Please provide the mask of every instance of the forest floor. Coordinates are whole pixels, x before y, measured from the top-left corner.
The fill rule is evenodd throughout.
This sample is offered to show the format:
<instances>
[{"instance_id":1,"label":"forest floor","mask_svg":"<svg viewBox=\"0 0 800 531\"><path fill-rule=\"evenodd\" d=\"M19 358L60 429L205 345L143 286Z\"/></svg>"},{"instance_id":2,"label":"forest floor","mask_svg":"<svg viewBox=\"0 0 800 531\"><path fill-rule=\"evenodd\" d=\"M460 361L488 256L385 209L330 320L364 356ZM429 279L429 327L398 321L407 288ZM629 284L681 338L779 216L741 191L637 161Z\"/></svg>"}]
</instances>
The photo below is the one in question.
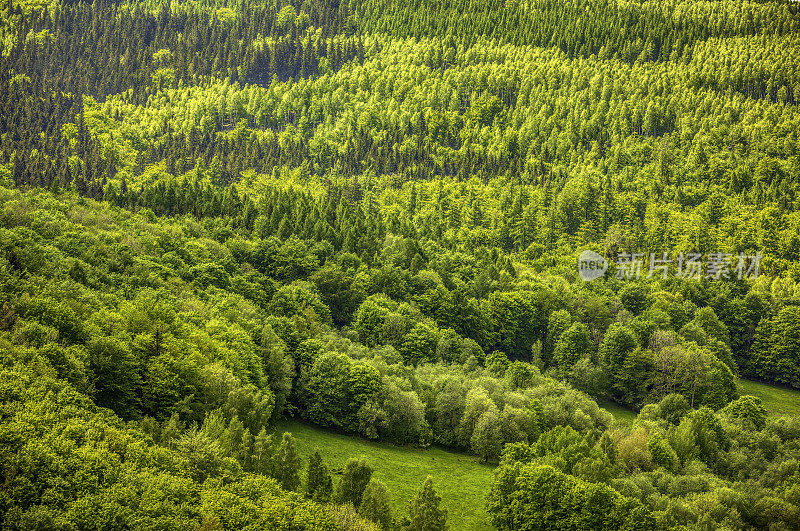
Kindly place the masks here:
<instances>
[{"instance_id":1,"label":"forest floor","mask_svg":"<svg viewBox=\"0 0 800 531\"><path fill-rule=\"evenodd\" d=\"M408 505L428 475L433 477L435 489L442 498L442 504L448 511L448 525L450 529L467 530L487 530L492 528L487 522L486 501L493 479L493 465L480 464L474 456L447 451L434 447L424 449L372 442L362 438L340 434L293 420L285 420L276 425L278 433L288 431L294 434L299 454L303 459L303 475L310 456L318 447L325 463L334 475L334 485L338 480L336 472L340 473L348 459L364 456L374 470L373 477L381 481L387 486L393 516L401 518L408 515Z\"/></svg>"}]
</instances>

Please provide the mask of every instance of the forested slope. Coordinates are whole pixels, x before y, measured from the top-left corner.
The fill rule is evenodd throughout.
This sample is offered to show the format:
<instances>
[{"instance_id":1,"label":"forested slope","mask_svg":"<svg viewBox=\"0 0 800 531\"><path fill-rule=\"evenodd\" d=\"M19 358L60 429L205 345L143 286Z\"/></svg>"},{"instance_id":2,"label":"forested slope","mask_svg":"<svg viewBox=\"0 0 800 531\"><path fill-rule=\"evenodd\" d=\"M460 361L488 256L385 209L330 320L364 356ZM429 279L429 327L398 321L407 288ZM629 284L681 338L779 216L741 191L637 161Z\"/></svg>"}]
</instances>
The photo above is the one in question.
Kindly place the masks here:
<instances>
[{"instance_id":1,"label":"forested slope","mask_svg":"<svg viewBox=\"0 0 800 531\"><path fill-rule=\"evenodd\" d=\"M800 388L800 148L799 4L782 1L681 2L401 2L3 2L0 33L0 340L4 372L0 528L88 526L87 514L105 514L94 525L256 526L363 527L347 500L372 521L416 528L437 498L427 483L408 515L385 516L380 487L357 461L334 490L320 461L301 479L293 439L268 436L276 419L290 415L345 434L424 447L433 443L500 464L488 508L497 528L790 529L799 526L798 417L767 418L759 400L737 393L737 375ZM673 258L698 254L703 273L691 279L674 267L632 279L618 262L633 253L666 254ZM600 252L611 264L605 276L589 283L579 280L575 262L583 248ZM641 412L632 428L621 427L589 397L610 400ZM146 494L157 481L174 500ZM759 273L736 274L759 255Z\"/></svg>"}]
</instances>

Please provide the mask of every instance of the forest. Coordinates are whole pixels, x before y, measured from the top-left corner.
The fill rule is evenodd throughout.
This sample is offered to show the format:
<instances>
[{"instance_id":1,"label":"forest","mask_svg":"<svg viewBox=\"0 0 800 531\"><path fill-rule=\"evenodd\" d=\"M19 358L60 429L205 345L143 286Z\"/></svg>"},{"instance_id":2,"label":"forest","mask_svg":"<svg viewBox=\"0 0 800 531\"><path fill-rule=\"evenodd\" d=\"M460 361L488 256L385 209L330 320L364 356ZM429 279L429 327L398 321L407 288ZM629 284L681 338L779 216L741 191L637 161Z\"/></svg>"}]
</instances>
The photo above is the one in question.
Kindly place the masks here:
<instances>
[{"instance_id":1,"label":"forest","mask_svg":"<svg viewBox=\"0 0 800 531\"><path fill-rule=\"evenodd\" d=\"M776 414L741 384L750 380L788 391L800 390L800 4L787 0L709 2L632 0L400 2L396 0L322 1L5 0L0 12L0 529L264 529L425 530L459 529L440 477L428 475L398 509L384 479L394 473L382 460L354 454L341 467L328 450L281 428L288 422L414 453L438 449L493 468L488 496L467 501L486 510L486 526L501 530L787 530L800 528L800 401ZM608 261L599 279L585 281L579 269L584 250ZM636 418L623 423L599 403L623 408Z\"/></svg>"}]
</instances>

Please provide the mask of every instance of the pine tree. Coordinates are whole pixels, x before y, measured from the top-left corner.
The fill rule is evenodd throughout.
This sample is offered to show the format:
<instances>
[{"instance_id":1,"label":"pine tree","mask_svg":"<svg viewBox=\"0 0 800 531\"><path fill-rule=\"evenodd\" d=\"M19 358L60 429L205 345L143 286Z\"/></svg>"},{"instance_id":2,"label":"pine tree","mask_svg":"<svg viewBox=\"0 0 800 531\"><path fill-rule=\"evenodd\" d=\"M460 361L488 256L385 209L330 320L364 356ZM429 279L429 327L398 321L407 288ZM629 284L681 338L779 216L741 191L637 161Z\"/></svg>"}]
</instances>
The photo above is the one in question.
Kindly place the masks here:
<instances>
[{"instance_id":1,"label":"pine tree","mask_svg":"<svg viewBox=\"0 0 800 531\"><path fill-rule=\"evenodd\" d=\"M410 518L411 522L408 529L415 531L443 531L447 529L446 520L447 516L446 509L440 509L441 498L434 489L433 484L432 477L428 476L410 507Z\"/></svg>"},{"instance_id":2,"label":"pine tree","mask_svg":"<svg viewBox=\"0 0 800 531\"><path fill-rule=\"evenodd\" d=\"M332 479L330 474L322 459L318 449L317 449L309 460L307 472L306 491L306 495L313 500L321 502L327 502L330 498L332 491Z\"/></svg>"},{"instance_id":3,"label":"pine tree","mask_svg":"<svg viewBox=\"0 0 800 531\"><path fill-rule=\"evenodd\" d=\"M74 183L74 187L76 192L81 196L85 197L87 193L88 189L85 179L82 173L79 173L75 178Z\"/></svg>"}]
</instances>

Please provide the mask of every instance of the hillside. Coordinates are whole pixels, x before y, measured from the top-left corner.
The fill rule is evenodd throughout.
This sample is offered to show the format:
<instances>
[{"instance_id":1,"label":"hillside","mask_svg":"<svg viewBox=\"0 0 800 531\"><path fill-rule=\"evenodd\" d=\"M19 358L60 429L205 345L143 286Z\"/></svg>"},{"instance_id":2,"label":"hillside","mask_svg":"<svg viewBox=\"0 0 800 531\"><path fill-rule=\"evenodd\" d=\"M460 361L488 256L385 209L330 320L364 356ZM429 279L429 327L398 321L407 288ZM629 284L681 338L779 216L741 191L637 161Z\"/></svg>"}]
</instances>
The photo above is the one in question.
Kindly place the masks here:
<instances>
[{"instance_id":1,"label":"hillside","mask_svg":"<svg viewBox=\"0 0 800 531\"><path fill-rule=\"evenodd\" d=\"M0 3L0 478L0 528L401 529L782 529L800 528L800 132L800 3L783 0L688 1L684 0L328 1L11 0Z\"/></svg>"}]
</instances>

